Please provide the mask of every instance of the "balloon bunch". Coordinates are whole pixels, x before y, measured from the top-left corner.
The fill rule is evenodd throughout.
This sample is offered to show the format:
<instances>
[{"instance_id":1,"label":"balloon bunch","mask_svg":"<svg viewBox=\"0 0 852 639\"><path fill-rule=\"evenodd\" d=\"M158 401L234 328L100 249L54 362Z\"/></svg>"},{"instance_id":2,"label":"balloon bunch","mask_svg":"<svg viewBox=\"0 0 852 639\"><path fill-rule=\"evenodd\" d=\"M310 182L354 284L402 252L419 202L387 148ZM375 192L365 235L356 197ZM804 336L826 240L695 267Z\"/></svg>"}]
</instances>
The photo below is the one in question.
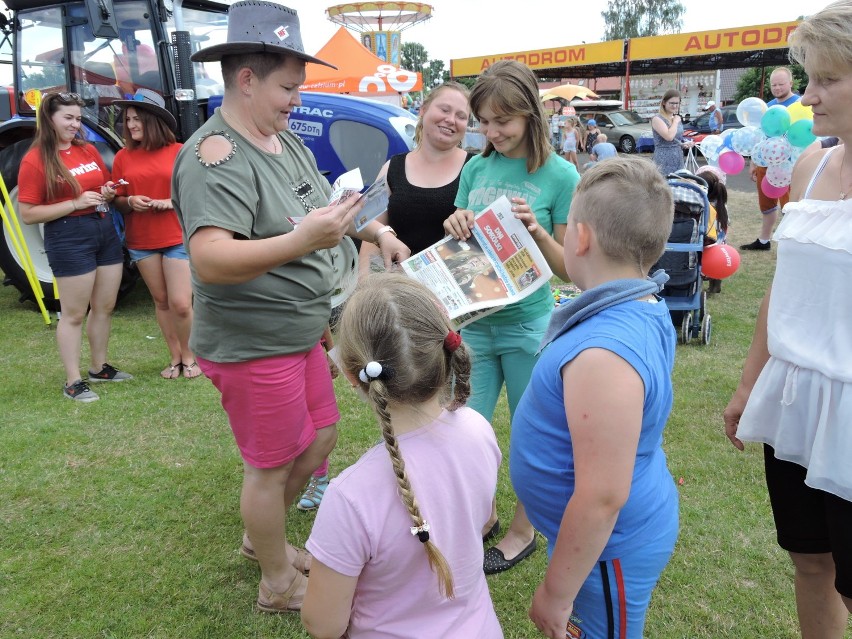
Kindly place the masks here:
<instances>
[{"instance_id":1,"label":"balloon bunch","mask_svg":"<svg viewBox=\"0 0 852 639\"><path fill-rule=\"evenodd\" d=\"M709 163L729 174L737 174L745 167L745 157L749 156L755 165L766 168L766 174L760 185L761 190L770 198L780 197L789 189L793 165L803 150L817 138L812 132L813 122L811 109L798 101L787 107L779 105L768 107L764 101L756 97L750 97L742 101L737 107L736 117L744 127L737 129L729 129L718 135L706 136L698 146Z\"/></svg>"}]
</instances>

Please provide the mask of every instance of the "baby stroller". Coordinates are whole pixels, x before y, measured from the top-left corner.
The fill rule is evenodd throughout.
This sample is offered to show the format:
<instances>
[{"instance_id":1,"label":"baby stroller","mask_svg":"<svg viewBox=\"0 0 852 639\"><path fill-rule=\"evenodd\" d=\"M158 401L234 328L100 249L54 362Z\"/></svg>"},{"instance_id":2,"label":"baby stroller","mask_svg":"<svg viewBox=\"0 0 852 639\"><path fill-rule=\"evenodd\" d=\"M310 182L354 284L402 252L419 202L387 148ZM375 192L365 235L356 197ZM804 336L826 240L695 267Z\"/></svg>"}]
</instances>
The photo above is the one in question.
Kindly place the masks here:
<instances>
[{"instance_id":1,"label":"baby stroller","mask_svg":"<svg viewBox=\"0 0 852 639\"><path fill-rule=\"evenodd\" d=\"M702 287L701 268L704 240L708 225L710 208L707 196L707 183L701 178L684 170L668 176L668 182L671 189L675 205L675 210L671 233L664 253L651 272L661 268L670 276L660 295L669 308L673 323L678 332L679 343L686 344L697 336L704 345L709 343L712 330L710 315L706 311L706 293Z\"/></svg>"}]
</instances>

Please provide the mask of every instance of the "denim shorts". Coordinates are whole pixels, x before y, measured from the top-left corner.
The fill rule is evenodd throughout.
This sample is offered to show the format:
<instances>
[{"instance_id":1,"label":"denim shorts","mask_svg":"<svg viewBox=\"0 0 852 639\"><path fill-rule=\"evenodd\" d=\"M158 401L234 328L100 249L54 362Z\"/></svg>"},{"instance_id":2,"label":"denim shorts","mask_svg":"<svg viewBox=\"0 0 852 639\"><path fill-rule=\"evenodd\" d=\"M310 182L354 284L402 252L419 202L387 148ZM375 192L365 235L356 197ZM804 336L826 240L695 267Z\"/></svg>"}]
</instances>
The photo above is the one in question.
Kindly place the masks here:
<instances>
[{"instance_id":1,"label":"denim shorts","mask_svg":"<svg viewBox=\"0 0 852 639\"><path fill-rule=\"evenodd\" d=\"M124 255L121 243L110 215L101 216L98 212L76 216L66 216L44 224L44 244L49 264L55 277L71 277L90 273L98 267L124 263Z\"/></svg>"},{"instance_id":2,"label":"denim shorts","mask_svg":"<svg viewBox=\"0 0 852 639\"><path fill-rule=\"evenodd\" d=\"M173 259L188 260L189 258L183 243L172 246L155 249L132 249L128 248L128 252L133 263L135 263L153 255L160 254L164 257Z\"/></svg>"}]
</instances>

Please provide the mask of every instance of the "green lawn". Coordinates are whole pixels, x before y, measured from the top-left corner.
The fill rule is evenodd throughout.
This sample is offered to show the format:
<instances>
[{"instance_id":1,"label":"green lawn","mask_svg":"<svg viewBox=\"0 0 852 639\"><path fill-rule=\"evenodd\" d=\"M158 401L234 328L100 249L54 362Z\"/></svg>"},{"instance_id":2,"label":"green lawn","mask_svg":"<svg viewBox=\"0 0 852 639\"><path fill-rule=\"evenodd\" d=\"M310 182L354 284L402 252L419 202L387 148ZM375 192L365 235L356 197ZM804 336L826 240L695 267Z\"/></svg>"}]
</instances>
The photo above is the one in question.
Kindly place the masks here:
<instances>
[{"instance_id":1,"label":"green lawn","mask_svg":"<svg viewBox=\"0 0 852 639\"><path fill-rule=\"evenodd\" d=\"M166 638L305 637L297 616L266 616L253 612L259 570L238 555L242 527L237 509L242 465L215 390L206 379L165 381L157 374L169 362L145 287L142 283L115 313L110 362L136 375L131 383L96 386L102 401L80 406L61 397L62 374L52 328L46 328L33 306L19 304L14 289L0 288L0 552L0 636L4 638ZM655 593L646 636L675 639L706 637L791 638L797 637L791 571L786 555L776 547L757 445L740 454L724 439L721 413L737 381L761 297L771 277L774 253L744 253L741 269L708 304L714 326L712 344L678 346L675 376L675 407L667 430L666 447L672 472L681 485L681 533L677 550ZM525 612L547 563L541 549L514 571L488 579L506 638L538 637ZM332 458L332 473L340 471L380 438L373 416L344 383L337 384L342 415L339 445ZM759 223L754 194L732 194L732 244L753 240ZM293 510L290 518L293 541L305 542L314 516ZM513 502L505 465L500 473L500 517L508 523ZM507 412L503 401L494 422L505 453L508 440Z\"/></svg>"}]
</instances>

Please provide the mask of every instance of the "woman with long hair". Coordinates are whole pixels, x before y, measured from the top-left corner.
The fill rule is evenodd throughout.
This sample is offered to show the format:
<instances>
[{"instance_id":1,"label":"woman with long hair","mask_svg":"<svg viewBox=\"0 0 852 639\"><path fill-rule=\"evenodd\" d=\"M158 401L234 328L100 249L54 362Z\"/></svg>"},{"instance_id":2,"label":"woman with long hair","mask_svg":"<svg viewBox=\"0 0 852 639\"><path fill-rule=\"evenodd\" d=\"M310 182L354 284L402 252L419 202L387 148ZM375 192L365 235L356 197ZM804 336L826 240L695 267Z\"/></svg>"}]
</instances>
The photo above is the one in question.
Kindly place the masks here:
<instances>
[{"instance_id":1,"label":"woman with long hair","mask_svg":"<svg viewBox=\"0 0 852 639\"><path fill-rule=\"evenodd\" d=\"M658 168L664 176L668 175L684 168L684 159L683 150L692 146L693 142L685 140L682 119L680 113L681 95L677 90L671 89L664 94L659 107L659 112L653 116L651 122L654 141L654 150L653 159Z\"/></svg>"},{"instance_id":2,"label":"woman with long hair","mask_svg":"<svg viewBox=\"0 0 852 639\"><path fill-rule=\"evenodd\" d=\"M82 124L82 107L86 104L78 94L61 92L45 94L39 107L39 125L31 148L22 160L19 176L19 213L26 224L44 223L44 246L59 292L61 319L57 327L57 342L66 377L63 393L66 398L85 403L98 400L99 396L90 389L88 382L122 382L133 377L106 363L112 315L123 273L123 249L107 207L116 195L110 173L96 148L87 142ZM81 377L82 331L84 320L90 349L91 364L86 381Z\"/></svg>"},{"instance_id":3,"label":"woman with long hair","mask_svg":"<svg viewBox=\"0 0 852 639\"><path fill-rule=\"evenodd\" d=\"M502 195L507 195L518 213L532 211L541 227L562 244L573 194L580 177L574 165L560 157L551 146L548 122L539 98L537 79L529 67L514 61L499 61L487 69L478 79L471 92L471 107L487 140L483 153L473 158L464 168L456 201L457 210L444 222L445 231L458 240L469 239L475 215L484 210ZM505 384L511 416L530 379L542 338L554 306L549 287L543 287L527 297L464 327L462 333L474 354L471 382L472 390L470 405L488 419L492 418L501 390ZM517 502L512 522L505 537L485 552L484 569L488 574L508 570L535 551L536 545L535 531L527 518L522 504ZM496 529L498 523L496 505L484 535Z\"/></svg>"},{"instance_id":4,"label":"woman with long hair","mask_svg":"<svg viewBox=\"0 0 852 639\"><path fill-rule=\"evenodd\" d=\"M171 181L175 158L182 145L176 141L174 131L177 127L176 119L166 108L162 96L151 90L139 88L133 100L112 103L123 107L125 148L119 151L114 161L113 172L129 183L116 199L116 207L125 215L127 248L154 300L156 317L170 354L169 364L160 374L164 379L193 378L202 374L188 345L192 320L192 296L189 261L183 242L181 228L171 201Z\"/></svg>"}]
</instances>

